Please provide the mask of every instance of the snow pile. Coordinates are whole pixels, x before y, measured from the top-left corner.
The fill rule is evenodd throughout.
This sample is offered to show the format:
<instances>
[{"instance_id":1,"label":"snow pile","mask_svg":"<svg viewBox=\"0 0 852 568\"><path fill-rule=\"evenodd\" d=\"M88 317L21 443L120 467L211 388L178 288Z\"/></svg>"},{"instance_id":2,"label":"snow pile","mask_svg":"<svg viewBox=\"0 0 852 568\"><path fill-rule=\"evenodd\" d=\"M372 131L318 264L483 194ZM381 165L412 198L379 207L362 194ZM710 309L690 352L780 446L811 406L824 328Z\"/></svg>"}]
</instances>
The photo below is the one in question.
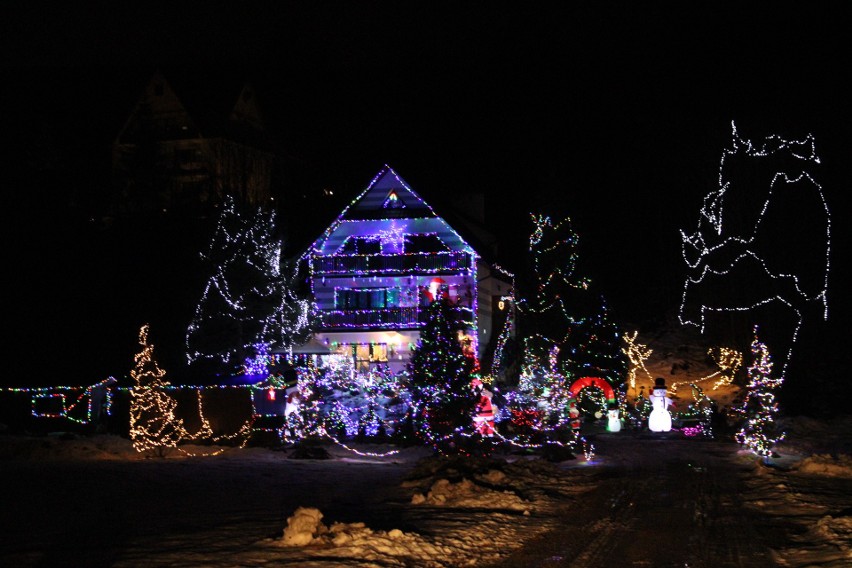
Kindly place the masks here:
<instances>
[{"instance_id":1,"label":"snow pile","mask_svg":"<svg viewBox=\"0 0 852 568\"><path fill-rule=\"evenodd\" d=\"M302 566L330 566L324 562L333 557L337 566L350 565L347 561L357 561L358 566L449 568L480 565L485 559L493 561L521 546L524 539L519 535L524 534L528 538L552 528L552 522L541 519L537 524L520 527L511 515L491 513L486 518L472 517L461 527L451 529L446 527L440 532L430 536L404 532L398 528L387 531L371 530L364 522L346 523L332 523L329 527L320 522L323 516L319 509L299 508L289 520L282 538L274 542L274 546L286 548L294 552L293 560L298 559ZM469 529L474 523L477 527L475 531Z\"/></svg>"},{"instance_id":2,"label":"snow pile","mask_svg":"<svg viewBox=\"0 0 852 568\"><path fill-rule=\"evenodd\" d=\"M479 485L468 479L464 478L455 484L446 479L437 479L427 494L415 493L412 497L411 503L416 506L421 504L462 508L481 508L504 509L521 511L528 516L531 505L510 491L497 491ZM505 473L495 470L490 470L485 478L493 483L506 482Z\"/></svg>"},{"instance_id":3,"label":"snow pile","mask_svg":"<svg viewBox=\"0 0 852 568\"><path fill-rule=\"evenodd\" d=\"M852 478L852 438L849 434L852 430L852 415L843 415L828 419L818 420L806 416L782 417L779 421L779 425L787 434L785 439L778 445L777 451L781 458L774 460L782 464L788 463L791 469L799 473L824 477Z\"/></svg>"},{"instance_id":4,"label":"snow pile","mask_svg":"<svg viewBox=\"0 0 852 568\"><path fill-rule=\"evenodd\" d=\"M795 468L797 472L823 476L852 478L852 456L844 454L834 456L827 454L815 454L801 460Z\"/></svg>"},{"instance_id":5,"label":"snow pile","mask_svg":"<svg viewBox=\"0 0 852 568\"><path fill-rule=\"evenodd\" d=\"M556 502L546 498L543 491L531 487L554 483L564 490L553 492L573 495L583 491L575 486L567 487L553 464L539 460L517 460L513 462L495 458L459 458L432 456L420 460L402 486L413 490L410 504L436 507L416 515L421 520L431 519L440 529L421 534L394 529L375 531L362 522L322 524L323 514L316 508L298 507L288 521L281 538L273 541L272 546L288 551L287 558L300 559L303 566L323 566L330 557L341 563L357 560L360 566L414 566L432 568L444 568L479 565L486 561L494 561L516 549L526 540L553 528L556 521L552 508ZM530 496L528 501L519 494ZM451 516L445 511L453 508Z\"/></svg>"},{"instance_id":6,"label":"snow pile","mask_svg":"<svg viewBox=\"0 0 852 568\"><path fill-rule=\"evenodd\" d=\"M845 516L834 517L829 515L820 518L817 522L812 524L800 534L796 534L791 537L790 546L777 550L771 550L770 553L776 565L802 568L807 568L815 566L834 567L848 567L852 558L852 548L849 543L852 542L852 518Z\"/></svg>"},{"instance_id":7,"label":"snow pile","mask_svg":"<svg viewBox=\"0 0 852 568\"><path fill-rule=\"evenodd\" d=\"M327 530L321 522L323 515L318 509L312 508L300 507L295 511L294 515L288 518L286 527L283 534L282 545L287 546L304 546L309 544L315 540L319 535Z\"/></svg>"},{"instance_id":8,"label":"snow pile","mask_svg":"<svg viewBox=\"0 0 852 568\"><path fill-rule=\"evenodd\" d=\"M849 551L848 543L852 540L852 517L846 516L840 516L836 517L826 516L817 521L814 531L816 538L813 540L822 540L833 543L843 550Z\"/></svg>"},{"instance_id":9,"label":"snow pile","mask_svg":"<svg viewBox=\"0 0 852 568\"><path fill-rule=\"evenodd\" d=\"M308 555L327 556L329 548L333 548L333 557L340 558L358 559L368 562L379 562L384 566L392 565L407 566L414 562L419 566L429 567L458 566L470 564L454 555L453 547L434 544L417 534L407 534L397 528L387 531L374 531L361 522L355 523L334 523L327 527L321 521L323 515L318 509L301 507L287 520L287 527L278 545L286 547L312 547L305 551Z\"/></svg>"}]
</instances>

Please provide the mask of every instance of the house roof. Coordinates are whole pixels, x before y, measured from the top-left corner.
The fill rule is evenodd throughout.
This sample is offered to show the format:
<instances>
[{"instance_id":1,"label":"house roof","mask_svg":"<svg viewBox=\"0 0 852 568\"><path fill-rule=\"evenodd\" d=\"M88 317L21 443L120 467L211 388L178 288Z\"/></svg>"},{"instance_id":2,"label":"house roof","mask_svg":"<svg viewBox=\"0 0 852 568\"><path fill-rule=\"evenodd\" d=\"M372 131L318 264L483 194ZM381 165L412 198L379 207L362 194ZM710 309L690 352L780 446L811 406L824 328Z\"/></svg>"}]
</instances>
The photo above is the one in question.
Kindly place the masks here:
<instances>
[{"instance_id":1,"label":"house roof","mask_svg":"<svg viewBox=\"0 0 852 568\"><path fill-rule=\"evenodd\" d=\"M134 135L134 124L148 113L153 117L183 117L186 128L169 134L181 138L224 137L251 145L258 148L264 148L272 144L265 132L262 115L258 104L256 92L250 83L229 77L191 77L185 73L177 74L173 79L157 68L153 73L116 138L118 143Z\"/></svg>"},{"instance_id":2,"label":"house roof","mask_svg":"<svg viewBox=\"0 0 852 568\"><path fill-rule=\"evenodd\" d=\"M341 213L341 217L352 219L368 219L392 217L396 216L401 217L437 217L433 209L389 166L385 165L373 179L365 190Z\"/></svg>"},{"instance_id":3,"label":"house roof","mask_svg":"<svg viewBox=\"0 0 852 568\"><path fill-rule=\"evenodd\" d=\"M303 253L303 257L320 248L322 243L346 220L378 220L388 218L440 218L428 204L386 163L369 184L338 216L331 224Z\"/></svg>"},{"instance_id":4,"label":"house roof","mask_svg":"<svg viewBox=\"0 0 852 568\"><path fill-rule=\"evenodd\" d=\"M324 232L308 246L302 254L302 259L314 251L320 250L322 245L343 222L353 220L375 220L393 218L427 218L439 219L460 243L474 251L489 265L496 263L496 250L497 236L484 227L482 221L465 208L461 208L458 199L448 200L443 207L440 215L391 167L385 164L361 193L350 202Z\"/></svg>"},{"instance_id":5,"label":"house roof","mask_svg":"<svg viewBox=\"0 0 852 568\"><path fill-rule=\"evenodd\" d=\"M297 346L282 348L275 348L270 351L274 354L282 354L307 355L312 354L323 355L327 355L334 352L329 346L319 341L316 337L312 336L305 344Z\"/></svg>"}]
</instances>

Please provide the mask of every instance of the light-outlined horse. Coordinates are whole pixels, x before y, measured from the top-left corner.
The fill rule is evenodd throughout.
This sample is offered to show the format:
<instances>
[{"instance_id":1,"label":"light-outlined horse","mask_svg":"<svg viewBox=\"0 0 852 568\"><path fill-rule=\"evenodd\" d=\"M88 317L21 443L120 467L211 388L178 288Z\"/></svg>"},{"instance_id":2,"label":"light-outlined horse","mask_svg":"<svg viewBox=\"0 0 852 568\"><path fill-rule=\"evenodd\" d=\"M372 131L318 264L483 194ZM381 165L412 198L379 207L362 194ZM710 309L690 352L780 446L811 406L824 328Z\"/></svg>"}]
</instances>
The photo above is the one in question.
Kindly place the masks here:
<instances>
[{"instance_id":1,"label":"light-outlined horse","mask_svg":"<svg viewBox=\"0 0 852 568\"><path fill-rule=\"evenodd\" d=\"M732 122L732 147L724 151L720 162L719 188L705 196L696 232L681 232L683 255L687 270L679 316L681 324L698 326L703 334L725 312L741 312L748 320L748 330L756 323L775 334L773 350L780 376L785 374L804 321L818 311L823 319L828 318L827 299L830 247L830 214L822 189L811 175L820 162L811 135L800 141L789 141L770 135L758 146L740 136Z\"/></svg>"}]
</instances>

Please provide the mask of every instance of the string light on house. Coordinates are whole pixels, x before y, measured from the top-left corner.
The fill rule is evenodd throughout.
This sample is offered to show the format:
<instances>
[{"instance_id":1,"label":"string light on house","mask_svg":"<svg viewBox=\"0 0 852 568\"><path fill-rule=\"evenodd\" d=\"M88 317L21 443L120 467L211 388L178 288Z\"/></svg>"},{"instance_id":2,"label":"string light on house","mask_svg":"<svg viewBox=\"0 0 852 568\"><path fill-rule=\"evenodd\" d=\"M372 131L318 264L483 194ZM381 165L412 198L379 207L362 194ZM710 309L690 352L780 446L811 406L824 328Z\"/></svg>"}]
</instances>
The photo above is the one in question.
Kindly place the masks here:
<instances>
[{"instance_id":1,"label":"string light on house","mask_svg":"<svg viewBox=\"0 0 852 568\"><path fill-rule=\"evenodd\" d=\"M456 321L462 322L471 339L471 348L477 352L481 338L477 323L478 299L476 276L479 257L472 247L386 164L362 192L353 199L319 237L308 247L300 258L308 267L311 292L320 307L318 326L328 337L340 332L363 332L386 329L409 330L409 349L415 345L417 333L423 326L428 306L439 296L453 300ZM399 360L404 359L403 350L395 348Z\"/></svg>"}]
</instances>

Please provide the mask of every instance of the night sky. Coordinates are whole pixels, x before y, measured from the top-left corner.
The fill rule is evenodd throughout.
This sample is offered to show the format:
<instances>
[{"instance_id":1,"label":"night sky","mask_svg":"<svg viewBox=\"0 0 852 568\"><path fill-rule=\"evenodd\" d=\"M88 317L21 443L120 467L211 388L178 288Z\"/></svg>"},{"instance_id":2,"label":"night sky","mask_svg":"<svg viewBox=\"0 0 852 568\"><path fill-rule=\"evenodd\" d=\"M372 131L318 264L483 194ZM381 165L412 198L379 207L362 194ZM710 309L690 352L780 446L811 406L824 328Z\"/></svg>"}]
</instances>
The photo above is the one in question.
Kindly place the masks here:
<instances>
[{"instance_id":1,"label":"night sky","mask_svg":"<svg viewBox=\"0 0 852 568\"><path fill-rule=\"evenodd\" d=\"M7 323L20 330L3 384L16 386L44 362L76 384L130 372L137 326L126 325L118 312L125 299L111 297L105 309L94 292L61 290L62 273L87 244L75 243L74 229L65 226L68 202L86 203L87 188L96 186L109 160L109 146L155 67L172 77L211 86L238 78L254 83L270 130L311 166L312 176L285 207L315 208L298 196L301 190L333 187L341 208L359 193L385 162L435 207L459 193L485 193L487 228L500 235L507 266L520 271L533 211L570 216L580 236L584 267L627 320L677 308L683 278L679 229L693 230L704 194L717 187L720 155L730 142L732 120L744 138L814 136L822 163L819 177L832 213L832 269L829 292L830 325L820 327L821 340L839 344L848 314L848 205L850 141L848 29L852 21L841 2L784 7L764 3L744 11L739 3L631 2L573 2L558 7L509 9L492 3L421 3L403 8L393 3L222 3L135 3L118 9L111 3L54 6L29 3L0 12L0 69L3 79L0 127L15 149L6 151L4 193L9 200L13 184L44 174L48 181L13 202L3 231L16 269L9 270L15 295ZM130 338L125 367L95 352L114 350L113 337ZM48 156L62 180L56 184L36 157ZM101 274L92 270L93 290L108 290ZM133 261L116 262L116 270L133 271ZM78 265L74 282L87 283ZM318 213L317 234L328 224ZM92 363L90 372L80 372L81 362Z\"/></svg>"}]
</instances>

